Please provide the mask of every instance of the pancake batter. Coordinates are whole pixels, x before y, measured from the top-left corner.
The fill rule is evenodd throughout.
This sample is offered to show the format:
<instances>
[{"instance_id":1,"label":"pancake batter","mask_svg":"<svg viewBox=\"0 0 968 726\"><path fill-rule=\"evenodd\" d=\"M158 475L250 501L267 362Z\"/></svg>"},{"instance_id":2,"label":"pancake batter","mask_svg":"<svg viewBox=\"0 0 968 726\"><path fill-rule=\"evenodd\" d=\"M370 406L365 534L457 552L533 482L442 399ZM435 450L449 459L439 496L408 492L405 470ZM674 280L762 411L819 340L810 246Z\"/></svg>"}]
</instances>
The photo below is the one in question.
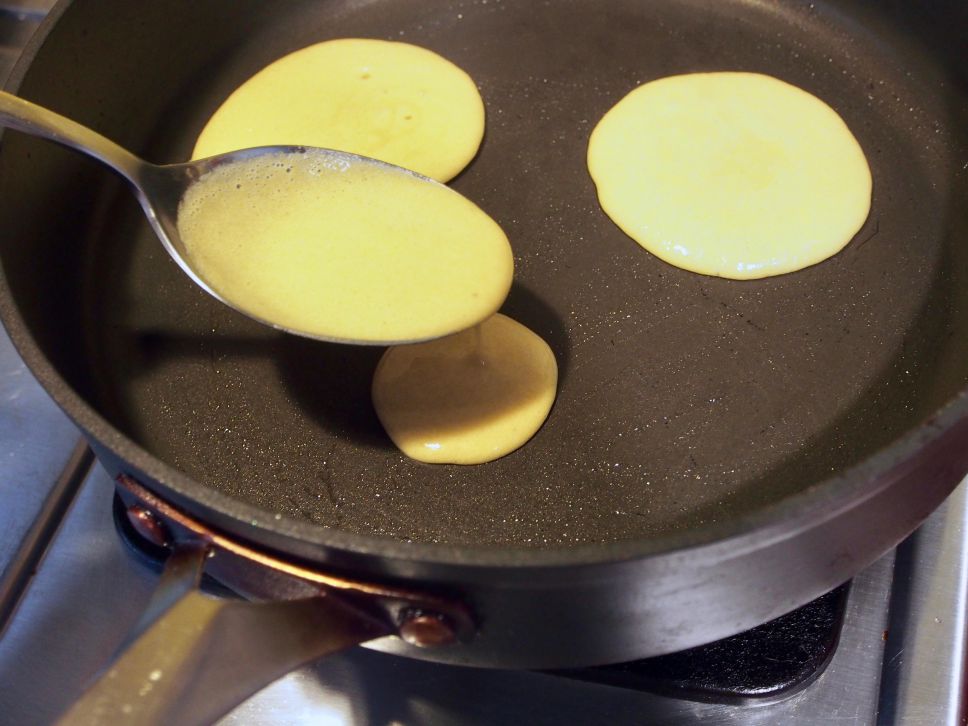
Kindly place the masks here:
<instances>
[{"instance_id":1,"label":"pancake batter","mask_svg":"<svg viewBox=\"0 0 968 726\"><path fill-rule=\"evenodd\" d=\"M761 74L724 72L673 76L646 83L630 93L605 114L591 135L586 159L603 209L614 222L648 251L671 264L694 272L736 279L759 278L799 270L836 254L852 239L869 215L872 185L871 174L862 149L839 115L820 99L783 81Z\"/></svg>"},{"instance_id":2,"label":"pancake batter","mask_svg":"<svg viewBox=\"0 0 968 726\"><path fill-rule=\"evenodd\" d=\"M338 39L315 44L275 61L242 84L213 115L199 137L192 156L197 159L232 150L269 145L301 145L337 149L387 161L444 182L457 175L476 154L484 133L484 105L474 82L463 70L434 52L410 44L371 39Z\"/></svg>"},{"instance_id":3,"label":"pancake batter","mask_svg":"<svg viewBox=\"0 0 968 726\"><path fill-rule=\"evenodd\" d=\"M523 325L499 313L477 327L449 337L420 344L390 348L381 359L374 376L372 392L375 409L391 440L410 458L429 463L479 464L499 458L524 445L542 426L554 402L557 385L557 361L547 343Z\"/></svg>"}]
</instances>

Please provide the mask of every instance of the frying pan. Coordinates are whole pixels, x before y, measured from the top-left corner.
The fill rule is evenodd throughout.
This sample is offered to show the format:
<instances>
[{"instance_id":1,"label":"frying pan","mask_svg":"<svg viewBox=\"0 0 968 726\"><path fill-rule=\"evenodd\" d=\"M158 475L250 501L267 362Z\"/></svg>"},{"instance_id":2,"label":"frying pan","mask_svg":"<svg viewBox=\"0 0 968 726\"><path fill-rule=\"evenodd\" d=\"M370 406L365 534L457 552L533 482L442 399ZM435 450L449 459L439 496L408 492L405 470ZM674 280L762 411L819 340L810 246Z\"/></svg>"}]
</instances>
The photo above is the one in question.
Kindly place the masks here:
<instances>
[{"instance_id":1,"label":"frying pan","mask_svg":"<svg viewBox=\"0 0 968 726\"><path fill-rule=\"evenodd\" d=\"M144 533L176 549L158 605L139 630L188 591L202 563L247 596L285 603L332 602L344 626L319 652L393 631L373 646L414 657L485 666L558 668L630 660L695 646L761 623L830 590L896 544L936 507L968 470L968 213L963 202L968 184L968 63L962 46L968 11L961 2L613 0L433 2L411 0L84 2L59 2L26 53L7 88L83 122L154 162L185 159L204 121L239 82L284 53L327 38L361 36L403 40L431 48L463 67L479 84L487 109L487 133L478 157L453 185L502 223L516 251L516 282L503 311L542 334L556 352L561 372L558 400L545 427L523 449L479 467L421 466L396 453L372 413L368 383L381 350L334 346L288 337L251 323L197 291L165 256L122 184L82 157L10 132L0 148L1 316L30 369L85 433ZM875 183L869 222L841 254L807 270L761 281L733 282L674 269L643 252L602 214L583 162L588 135L601 115L635 85L673 73L745 69L772 74L816 94L840 112L868 155ZM271 648L236 622L220 641ZM267 632L301 619L276 613Z\"/></svg>"}]
</instances>

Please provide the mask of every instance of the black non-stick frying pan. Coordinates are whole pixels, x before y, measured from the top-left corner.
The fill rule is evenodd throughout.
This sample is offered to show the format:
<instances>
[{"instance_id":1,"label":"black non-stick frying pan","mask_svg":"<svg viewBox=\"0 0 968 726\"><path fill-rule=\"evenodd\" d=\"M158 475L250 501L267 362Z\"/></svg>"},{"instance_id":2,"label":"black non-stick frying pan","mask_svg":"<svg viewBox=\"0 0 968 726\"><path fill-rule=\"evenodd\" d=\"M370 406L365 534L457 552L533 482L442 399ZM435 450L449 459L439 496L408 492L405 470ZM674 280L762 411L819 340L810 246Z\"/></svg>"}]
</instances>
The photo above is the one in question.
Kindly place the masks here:
<instances>
[{"instance_id":1,"label":"black non-stick frying pan","mask_svg":"<svg viewBox=\"0 0 968 726\"><path fill-rule=\"evenodd\" d=\"M422 651L396 638L378 642L384 649L451 662L522 667L561 667L627 660L697 645L777 616L847 579L912 531L968 470L968 224L968 61L964 48L968 11L963 2L774 2L678 0L440 1L411 0L86 2L59 3L13 76L11 89L93 127L155 162L184 160L206 118L239 83L284 53L329 38L363 36L407 41L433 49L463 67L478 83L487 108L487 132L479 155L453 185L501 222L516 252L516 282L503 311L540 333L556 352L561 372L558 400L546 425L524 448L498 461L474 467L420 465L401 457L381 429L369 401L370 376L382 350L329 345L282 335L235 314L196 289L165 255L124 185L88 160L35 140L5 133L0 158L4 322L34 373L87 434L106 467L125 481L125 497L159 513L171 532L222 536L312 571L443 595L465 608L472 630L459 645ZM743 69L774 75L816 94L840 113L864 147L875 179L869 222L841 254L808 270L761 281L734 282L680 271L645 253L602 214L584 164L588 134L605 111L636 85L674 73ZM248 577L242 591L285 598L271 576Z\"/></svg>"}]
</instances>

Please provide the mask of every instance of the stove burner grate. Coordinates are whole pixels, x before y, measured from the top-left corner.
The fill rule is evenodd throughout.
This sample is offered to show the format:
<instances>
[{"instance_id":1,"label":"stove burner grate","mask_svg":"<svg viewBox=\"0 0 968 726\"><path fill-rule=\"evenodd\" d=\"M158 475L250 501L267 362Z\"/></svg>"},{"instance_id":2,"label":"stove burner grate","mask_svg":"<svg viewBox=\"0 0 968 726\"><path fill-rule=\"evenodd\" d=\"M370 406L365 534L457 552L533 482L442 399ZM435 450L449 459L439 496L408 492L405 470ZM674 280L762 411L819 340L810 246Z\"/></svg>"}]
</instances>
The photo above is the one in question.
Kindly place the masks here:
<instances>
[{"instance_id":1,"label":"stove burner grate","mask_svg":"<svg viewBox=\"0 0 968 726\"><path fill-rule=\"evenodd\" d=\"M687 700L728 704L766 703L784 699L802 691L822 673L831 660L838 643L846 609L849 584L845 584L792 612L740 634L682 652L620 664L579 670L557 671L560 675Z\"/></svg>"}]
</instances>

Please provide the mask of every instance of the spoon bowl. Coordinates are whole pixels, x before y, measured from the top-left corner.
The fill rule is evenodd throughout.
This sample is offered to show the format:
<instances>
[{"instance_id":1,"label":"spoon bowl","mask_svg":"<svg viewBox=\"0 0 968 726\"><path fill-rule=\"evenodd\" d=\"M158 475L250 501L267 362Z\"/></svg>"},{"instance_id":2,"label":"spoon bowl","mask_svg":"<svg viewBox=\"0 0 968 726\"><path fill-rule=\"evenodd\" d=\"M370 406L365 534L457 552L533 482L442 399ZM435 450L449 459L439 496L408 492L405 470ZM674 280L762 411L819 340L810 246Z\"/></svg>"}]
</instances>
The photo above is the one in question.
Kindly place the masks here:
<instances>
[{"instance_id":1,"label":"spoon bowl","mask_svg":"<svg viewBox=\"0 0 968 726\"><path fill-rule=\"evenodd\" d=\"M291 154L311 155L315 166L326 172L338 173L352 166L368 166L380 171L405 176L422 184L435 186L456 194L443 184L409 170L374 159L347 152L301 146L267 146L234 151L198 160L164 165L147 162L98 133L70 119L11 94L0 91L0 125L50 140L88 155L106 164L130 183L151 226L169 255L198 286L223 303L249 317L287 333L329 342L370 345L389 345L416 342L452 333L467 326L428 335L355 338L348 335L333 335L284 324L252 312L229 299L211 284L192 262L178 225L180 206L189 189L215 171L227 166L265 158L268 163L277 163L280 157ZM495 311L490 310L471 323L476 324Z\"/></svg>"}]
</instances>

